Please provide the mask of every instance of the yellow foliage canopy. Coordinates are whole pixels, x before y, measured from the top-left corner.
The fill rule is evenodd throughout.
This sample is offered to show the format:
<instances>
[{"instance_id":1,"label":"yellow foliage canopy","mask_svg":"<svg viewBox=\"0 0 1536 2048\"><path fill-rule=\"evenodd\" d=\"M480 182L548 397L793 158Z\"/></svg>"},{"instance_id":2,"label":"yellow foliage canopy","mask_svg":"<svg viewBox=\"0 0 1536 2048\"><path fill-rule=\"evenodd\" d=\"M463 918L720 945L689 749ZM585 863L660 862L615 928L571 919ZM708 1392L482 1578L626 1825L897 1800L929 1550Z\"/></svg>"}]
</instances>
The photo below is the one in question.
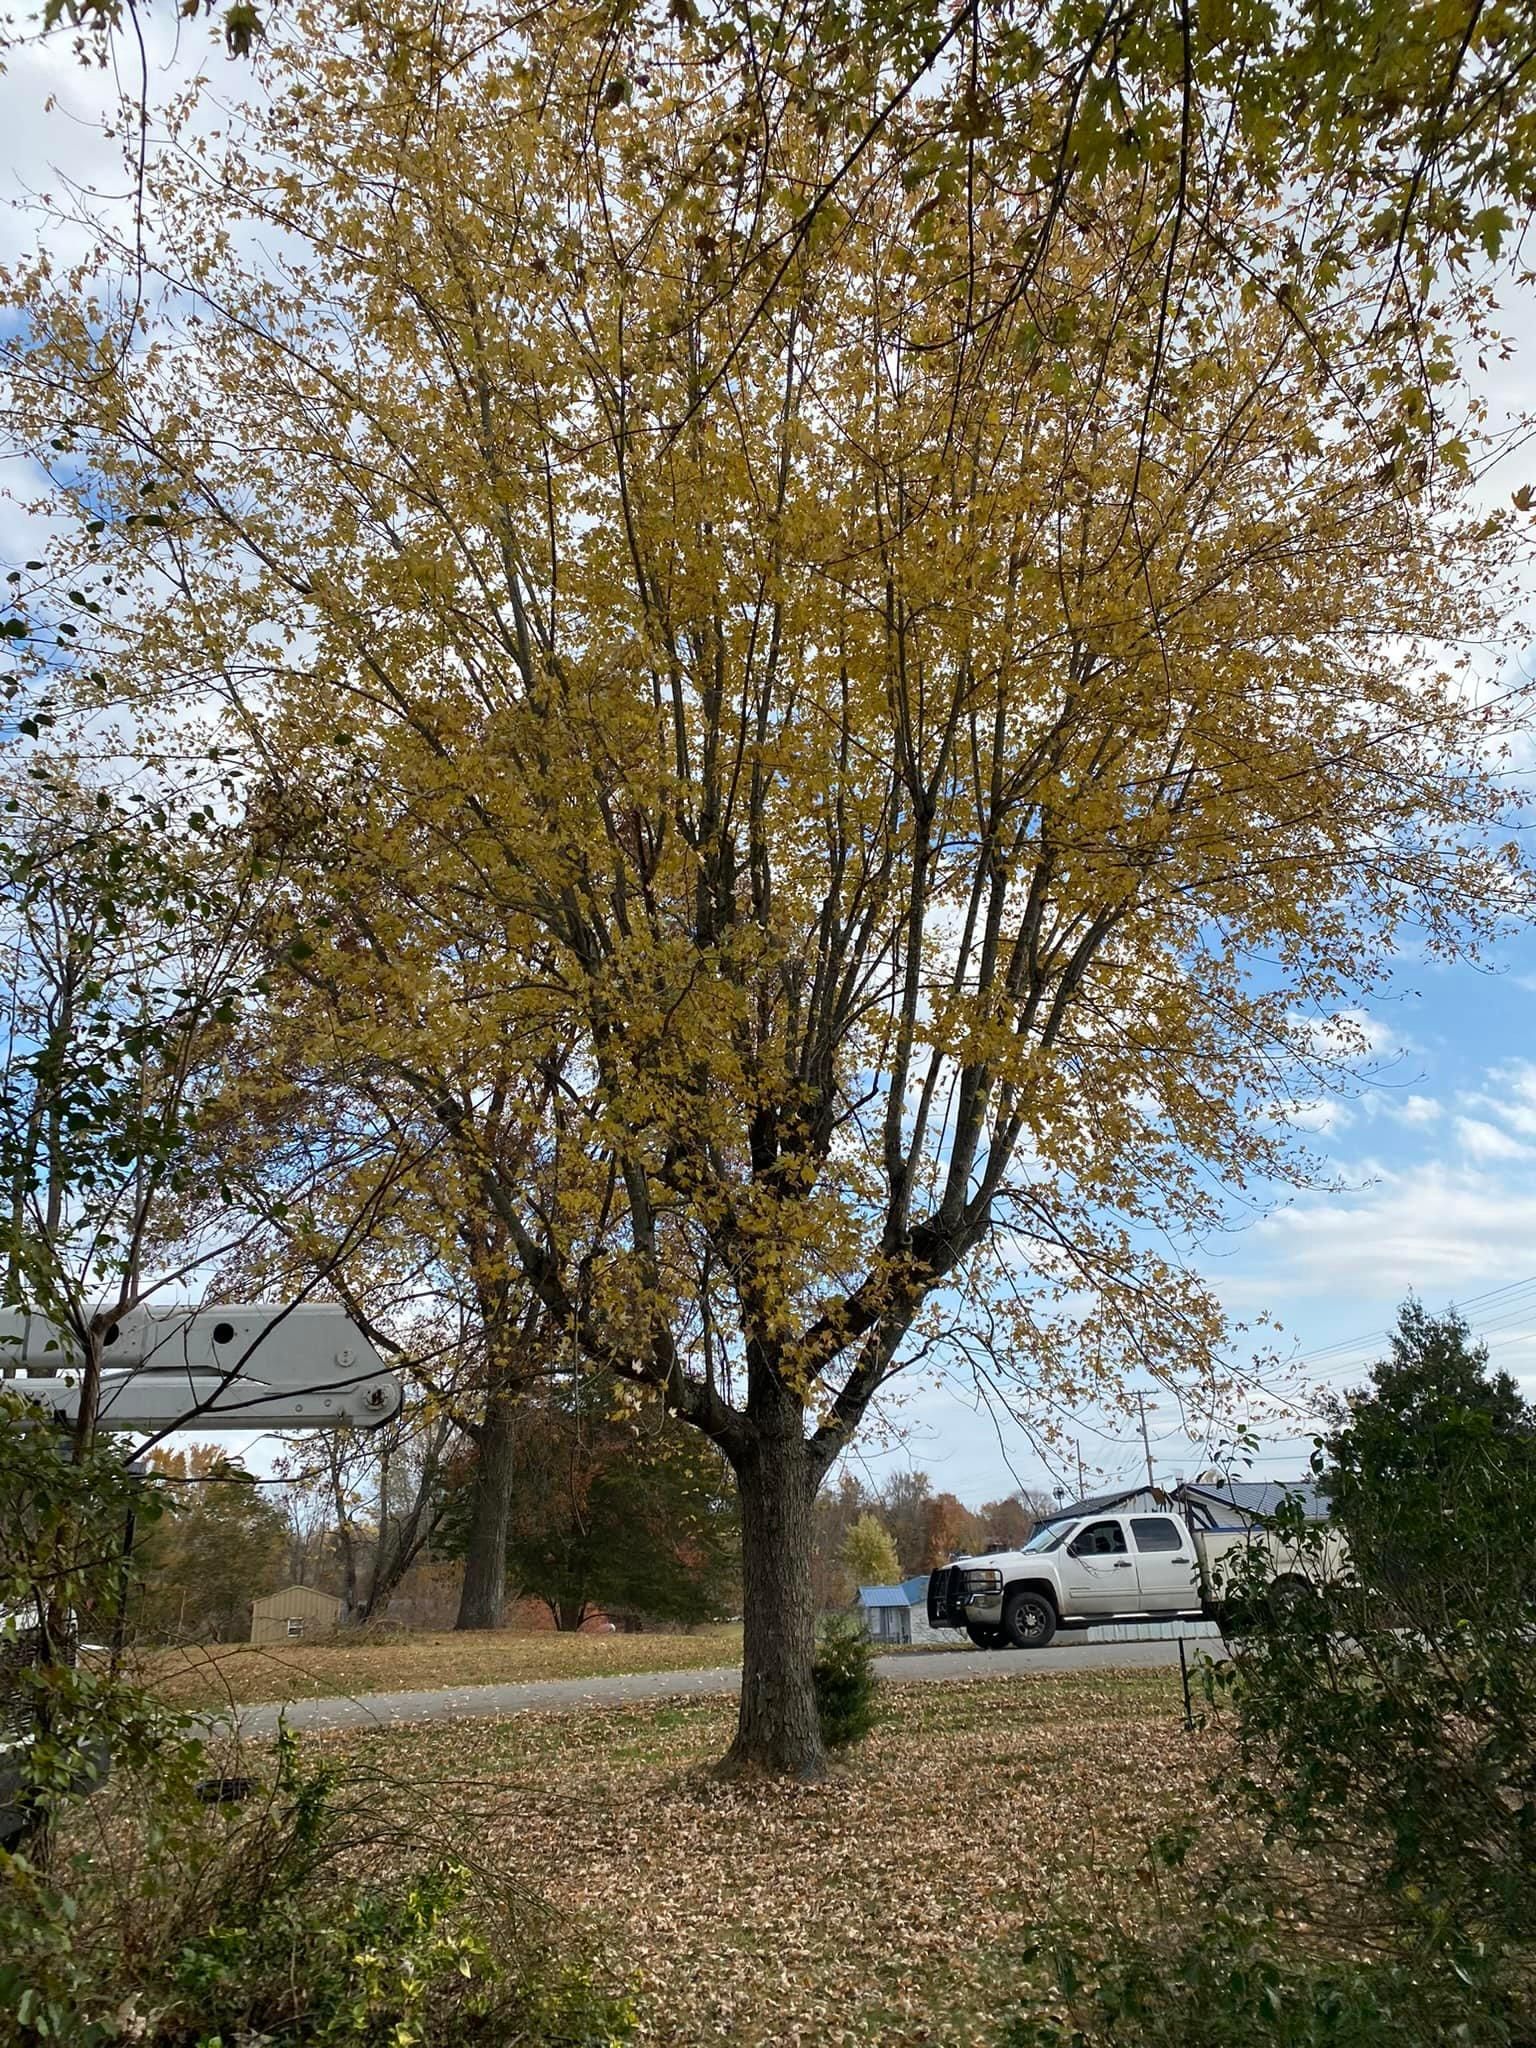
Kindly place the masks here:
<instances>
[{"instance_id":1,"label":"yellow foliage canopy","mask_svg":"<svg viewBox=\"0 0 1536 2048\"><path fill-rule=\"evenodd\" d=\"M386 1080L461 1151L518 1275L588 1355L651 1382L740 1459L767 1410L810 1425L810 1466L824 1471L936 1302L947 1333L985 1329L1027 1376L1070 1393L1126 1356L1205 1363L1220 1326L1202 1292L1155 1246L1220 1221L1222 1187L1294 1172L1284 1111L1339 1051L1315 1027L1366 987L1403 933L1452 950L1491 932L1521 886L1487 763L1517 706L1478 706L1439 649L1486 627L1503 538L1463 514L1464 452L1438 460L1460 388L1447 376L1438 416L1402 418L1389 331L1330 269L1265 298L1221 252L1256 225L1238 163L1194 161L1185 203L1207 232L1179 241L1146 174L1108 177L1037 246L1041 200L978 157L970 188L903 177L942 107L916 99L883 126L803 232L848 137L787 83L675 26L597 33L578 10L551 10L514 37L472 0L452 0L415 39L364 24L342 46L302 9L270 105L154 159L148 246L158 280L134 342L77 300L99 267L55 283L45 261L13 280L15 422L41 448L69 422L61 495L86 498L119 590L103 649L114 685L157 703L213 697L263 781L257 826L300 870L286 971L294 1037ZM489 1090L563 1133L558 1162L526 1175L476 1145Z\"/></svg>"}]
</instances>

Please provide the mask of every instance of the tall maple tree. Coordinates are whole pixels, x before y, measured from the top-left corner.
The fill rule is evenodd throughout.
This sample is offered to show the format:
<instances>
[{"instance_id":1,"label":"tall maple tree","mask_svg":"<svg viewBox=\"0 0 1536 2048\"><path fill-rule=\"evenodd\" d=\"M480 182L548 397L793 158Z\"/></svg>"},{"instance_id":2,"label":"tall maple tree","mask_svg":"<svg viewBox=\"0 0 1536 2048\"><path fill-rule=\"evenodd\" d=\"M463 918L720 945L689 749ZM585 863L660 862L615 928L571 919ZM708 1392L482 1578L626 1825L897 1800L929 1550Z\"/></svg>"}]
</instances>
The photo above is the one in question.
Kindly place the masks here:
<instances>
[{"instance_id":1,"label":"tall maple tree","mask_svg":"<svg viewBox=\"0 0 1536 2048\"><path fill-rule=\"evenodd\" d=\"M477 1063L519 1046L531 1098L555 1058L572 1152L588 1164L554 1211L487 1152L477 1182L525 1282L592 1369L652 1386L731 1461L742 1508L745 1657L734 1768L818 1772L809 1562L814 1492L892 1375L969 1333L1059 1400L1110 1385L1127 1360L1210 1362L1221 1319L1166 1247L1221 1222L1223 1188L1297 1174L1286 1112L1356 1048L1336 1019L1410 933L1448 954L1492 931L1524 890L1488 761L1518 702L1474 699L1440 649L1495 622L1487 593L1505 531L1464 505L1478 428L1436 311L1346 255L1317 222L1360 213L1360 166L1335 185L1298 154L1293 184L1186 94L1175 149L1103 161L1067 195L987 110L1019 87L1013 61L973 38L966 73L904 101L812 89L818 45L768 67L751 36L548 10L514 36L473 3L368 17L342 38L302 9L267 103L218 140L159 152L148 184L156 289L119 329L100 260L57 280L44 259L11 281L13 421L92 522L117 582L98 662L158 701L214 691L264 778L263 826L305 882L291 904L294 1007L323 984L326 1032L411 1087L445 1132L472 1147ZM271 267L252 273L235 218L271 238ZM1480 300L1459 283L1445 317L1476 324Z\"/></svg>"}]
</instances>

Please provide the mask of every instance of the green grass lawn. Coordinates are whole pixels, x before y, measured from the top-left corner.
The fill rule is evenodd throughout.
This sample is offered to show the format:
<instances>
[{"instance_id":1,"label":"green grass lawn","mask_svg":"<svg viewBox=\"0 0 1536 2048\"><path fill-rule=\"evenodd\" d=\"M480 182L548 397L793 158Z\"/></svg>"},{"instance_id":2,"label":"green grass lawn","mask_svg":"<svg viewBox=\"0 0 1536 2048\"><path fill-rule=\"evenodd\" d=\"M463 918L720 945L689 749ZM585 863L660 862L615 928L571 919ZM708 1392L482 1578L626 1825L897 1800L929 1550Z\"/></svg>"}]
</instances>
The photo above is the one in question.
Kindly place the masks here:
<instances>
[{"instance_id":1,"label":"green grass lawn","mask_svg":"<svg viewBox=\"0 0 1536 2048\"><path fill-rule=\"evenodd\" d=\"M641 2043L693 2048L701 2044L935 2044L971 2048L993 2042L1021 1971L1020 1949L1047 1899L1085 1904L1141 1882L1137 1855L1156 1828L1205 1808L1214 1739L1183 1732L1177 1678L1161 1672L1094 1673L887 1687L885 1719L862 1753L821 1786L722 1786L705 1772L728 1744L734 1707L726 1700L692 1700L311 1738L337 1758L388 1774L402 1814L427 1825L431 1838L526 1884L599 1944L606 1972L635 1992Z\"/></svg>"},{"instance_id":2,"label":"green grass lawn","mask_svg":"<svg viewBox=\"0 0 1536 2048\"><path fill-rule=\"evenodd\" d=\"M158 1694L175 1705L195 1708L547 1679L730 1666L741 1660L740 1625L722 1625L685 1633L560 1634L553 1632L420 1633L399 1641L321 1639L278 1645L225 1645L144 1653L140 1673Z\"/></svg>"}]
</instances>

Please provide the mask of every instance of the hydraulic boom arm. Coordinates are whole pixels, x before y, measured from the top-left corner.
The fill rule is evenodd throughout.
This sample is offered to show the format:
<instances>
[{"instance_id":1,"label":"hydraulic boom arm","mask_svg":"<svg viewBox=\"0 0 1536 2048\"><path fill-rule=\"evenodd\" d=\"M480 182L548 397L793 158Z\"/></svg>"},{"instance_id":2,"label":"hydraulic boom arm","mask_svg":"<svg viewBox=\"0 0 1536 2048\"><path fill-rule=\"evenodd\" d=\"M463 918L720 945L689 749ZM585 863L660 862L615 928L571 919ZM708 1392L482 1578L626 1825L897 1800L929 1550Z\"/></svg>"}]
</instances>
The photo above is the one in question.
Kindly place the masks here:
<instances>
[{"instance_id":1,"label":"hydraulic boom arm","mask_svg":"<svg viewBox=\"0 0 1536 2048\"><path fill-rule=\"evenodd\" d=\"M334 1304L244 1304L207 1307L142 1306L127 1313L106 1331L99 1420L107 1429L161 1429L182 1419L255 1428L378 1426L397 1415L404 1399L399 1381L343 1308ZM43 1317L18 1310L0 1310L0 1371L18 1391L67 1420L78 1407L81 1350L73 1334Z\"/></svg>"}]
</instances>

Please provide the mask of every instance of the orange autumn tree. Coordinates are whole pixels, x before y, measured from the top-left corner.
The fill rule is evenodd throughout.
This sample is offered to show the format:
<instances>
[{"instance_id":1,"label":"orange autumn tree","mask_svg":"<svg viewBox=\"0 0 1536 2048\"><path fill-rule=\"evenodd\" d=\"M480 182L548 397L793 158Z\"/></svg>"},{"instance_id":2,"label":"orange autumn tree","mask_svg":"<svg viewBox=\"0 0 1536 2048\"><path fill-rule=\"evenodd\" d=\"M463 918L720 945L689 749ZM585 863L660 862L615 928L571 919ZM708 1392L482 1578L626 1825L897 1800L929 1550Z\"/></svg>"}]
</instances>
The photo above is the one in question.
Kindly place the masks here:
<instances>
[{"instance_id":1,"label":"orange autumn tree","mask_svg":"<svg viewBox=\"0 0 1536 2048\"><path fill-rule=\"evenodd\" d=\"M812 1683L811 1505L820 1482L891 1380L983 1350L1018 1402L1111 1396L1128 1364L1219 1377L1220 1315L1172 1248L1221 1224L1225 1189L1300 1175L1285 1115L1361 1048L1334 1019L1376 983L1395 944L1475 947L1524 889L1490 765L1518 702L1480 703L1440 650L1490 623L1503 534L1463 504L1477 430L1445 338L1308 248L1305 193L1250 183L1220 137L1182 152L1178 208L1153 168L1108 174L1040 227L1050 198L982 135L963 176L924 176L925 144L965 112L939 89L869 128L851 165L841 120L738 43L552 9L518 34L470 0L333 30L301 9L267 107L154 153L140 333L115 326L111 240L74 276L35 263L11 284L13 421L96 531L81 546L113 581L88 661L106 691L221 705L223 733L262 768L261 822L299 883L274 974L294 1022L414 1095L461 1148L487 1076L518 1046L531 1102L557 1054L566 1143L584 1165L553 1208L486 1152L477 1187L526 1283L592 1370L657 1391L729 1458L741 1493L745 1642L739 1728L727 1766L815 1775L823 1766ZM1283 293L1260 292L1232 265L1265 211L1296 252Z\"/></svg>"}]
</instances>

